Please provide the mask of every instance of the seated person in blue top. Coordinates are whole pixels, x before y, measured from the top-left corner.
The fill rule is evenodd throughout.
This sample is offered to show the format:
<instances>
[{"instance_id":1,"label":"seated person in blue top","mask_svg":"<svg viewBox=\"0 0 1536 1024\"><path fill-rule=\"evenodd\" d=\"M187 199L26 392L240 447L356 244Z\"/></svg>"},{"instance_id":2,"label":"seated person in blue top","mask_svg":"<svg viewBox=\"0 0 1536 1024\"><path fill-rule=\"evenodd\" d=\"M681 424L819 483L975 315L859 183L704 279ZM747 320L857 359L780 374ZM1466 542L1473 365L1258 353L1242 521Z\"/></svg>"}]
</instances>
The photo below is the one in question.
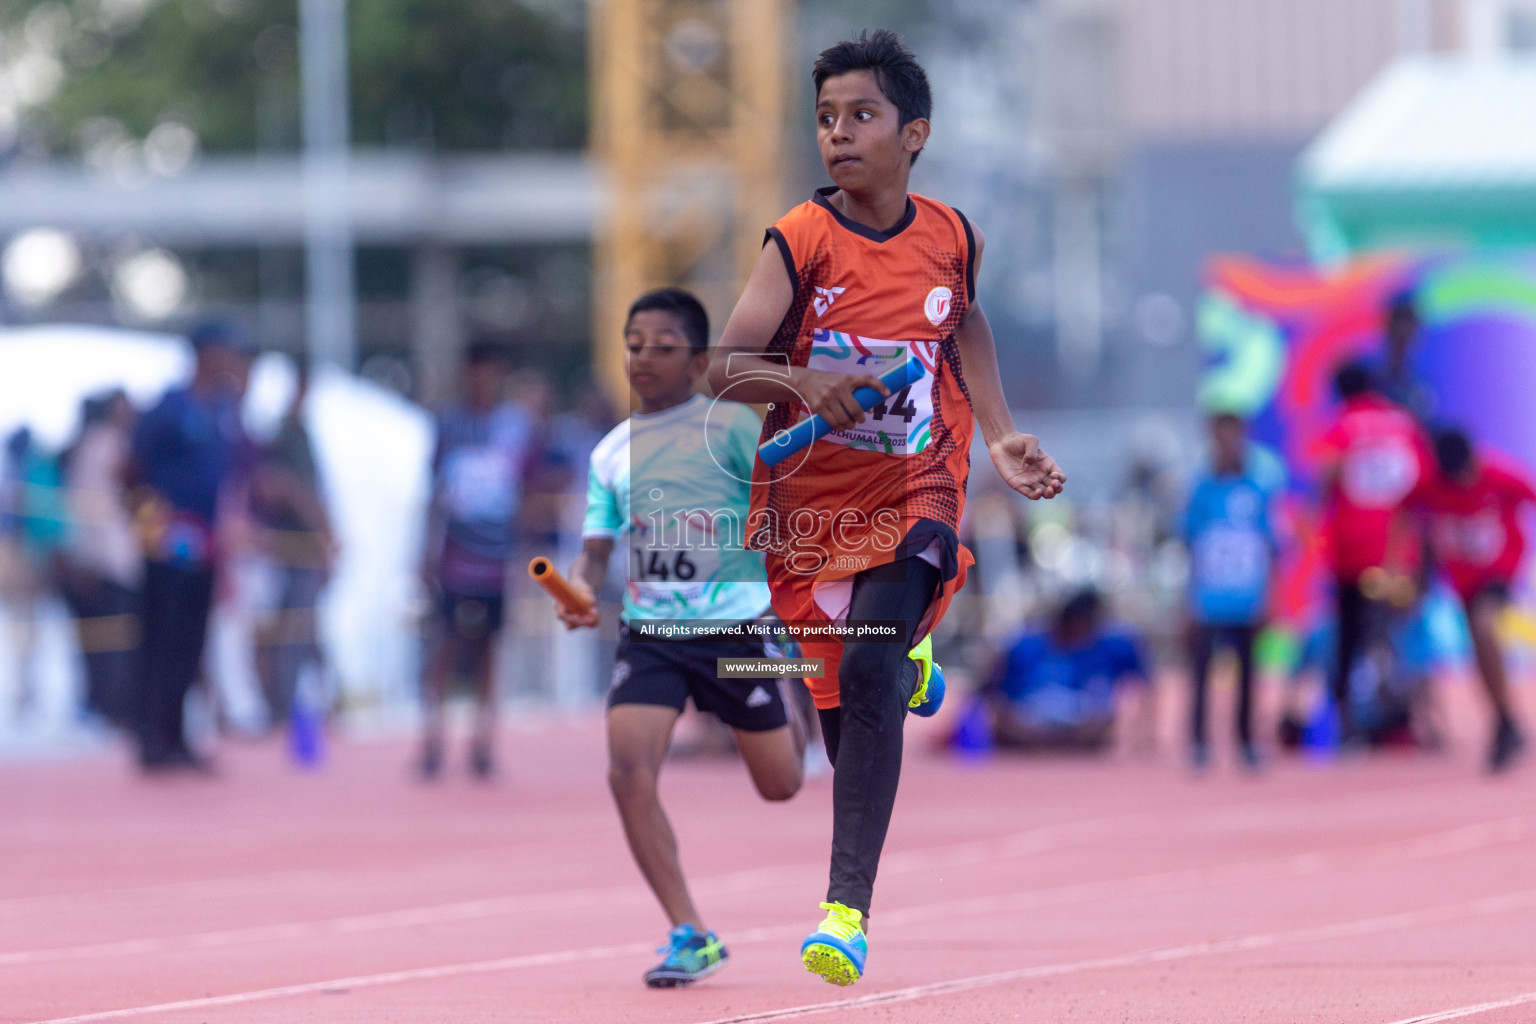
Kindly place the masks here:
<instances>
[{"instance_id":1,"label":"seated person in blue top","mask_svg":"<svg viewBox=\"0 0 1536 1024\"><path fill-rule=\"evenodd\" d=\"M1100 751L1111 746L1119 702L1127 683L1133 683L1138 702L1135 733L1138 744L1150 743L1153 707L1148 675L1138 639L1130 633L1106 628L1103 599L1091 588L1072 597L1062 606L1049 629L1023 631L1006 645L992 679L992 724L996 745L1004 749Z\"/></svg>"},{"instance_id":2,"label":"seated person in blue top","mask_svg":"<svg viewBox=\"0 0 1536 1024\"><path fill-rule=\"evenodd\" d=\"M1195 479L1185 511L1184 534L1190 553L1189 609L1189 648L1194 680L1190 732L1191 766L1202 770L1209 761L1206 719L1208 685L1213 654L1223 646L1232 648L1238 663L1236 731L1242 762L1250 770L1258 768L1259 758L1252 731L1253 655L1255 637L1265 621L1277 544L1270 508L1273 487L1252 465L1245 421L1233 413L1219 413L1210 418L1211 453L1208 465Z\"/></svg>"}]
</instances>

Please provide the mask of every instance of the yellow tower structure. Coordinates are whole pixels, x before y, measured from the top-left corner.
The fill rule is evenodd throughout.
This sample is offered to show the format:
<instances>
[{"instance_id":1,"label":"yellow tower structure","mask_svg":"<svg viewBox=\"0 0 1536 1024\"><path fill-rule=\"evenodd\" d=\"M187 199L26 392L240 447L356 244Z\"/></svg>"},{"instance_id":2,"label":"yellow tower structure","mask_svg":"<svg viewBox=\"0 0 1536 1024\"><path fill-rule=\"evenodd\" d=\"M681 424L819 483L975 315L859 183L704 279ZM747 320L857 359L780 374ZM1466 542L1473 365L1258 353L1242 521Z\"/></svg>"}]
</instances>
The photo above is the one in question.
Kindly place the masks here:
<instances>
[{"instance_id":1,"label":"yellow tower structure","mask_svg":"<svg viewBox=\"0 0 1536 1024\"><path fill-rule=\"evenodd\" d=\"M616 398L628 398L622 371L621 333L626 305L646 289L668 285L690 288L703 300L718 332L761 248L764 230L783 212L786 22L789 0L592 0L590 75L593 85L592 152L609 201L595 224L593 363L599 380Z\"/></svg>"}]
</instances>

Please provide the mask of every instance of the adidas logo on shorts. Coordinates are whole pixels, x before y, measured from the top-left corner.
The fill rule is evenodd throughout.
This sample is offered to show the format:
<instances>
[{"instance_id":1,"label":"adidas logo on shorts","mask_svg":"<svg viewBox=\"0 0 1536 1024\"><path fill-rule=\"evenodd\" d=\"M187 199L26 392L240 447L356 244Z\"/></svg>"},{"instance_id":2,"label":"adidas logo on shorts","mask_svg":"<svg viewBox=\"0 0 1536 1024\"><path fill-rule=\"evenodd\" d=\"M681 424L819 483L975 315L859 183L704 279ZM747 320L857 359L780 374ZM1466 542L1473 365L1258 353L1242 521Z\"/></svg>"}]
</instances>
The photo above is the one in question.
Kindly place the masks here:
<instances>
[{"instance_id":1,"label":"adidas logo on shorts","mask_svg":"<svg viewBox=\"0 0 1536 1024\"><path fill-rule=\"evenodd\" d=\"M764 706L771 703L773 698L763 686L759 683L748 696L744 702L747 707L755 708Z\"/></svg>"}]
</instances>

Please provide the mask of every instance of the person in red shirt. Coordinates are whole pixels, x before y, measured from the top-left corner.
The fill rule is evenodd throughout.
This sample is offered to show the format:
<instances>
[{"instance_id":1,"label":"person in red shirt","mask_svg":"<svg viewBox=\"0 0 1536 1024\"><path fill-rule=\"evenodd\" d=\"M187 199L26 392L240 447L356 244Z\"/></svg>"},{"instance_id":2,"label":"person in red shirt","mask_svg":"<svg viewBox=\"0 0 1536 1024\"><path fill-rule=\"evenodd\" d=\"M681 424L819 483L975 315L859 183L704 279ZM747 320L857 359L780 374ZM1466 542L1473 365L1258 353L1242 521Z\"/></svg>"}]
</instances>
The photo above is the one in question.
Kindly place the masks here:
<instances>
[{"instance_id":1,"label":"person in red shirt","mask_svg":"<svg viewBox=\"0 0 1536 1024\"><path fill-rule=\"evenodd\" d=\"M1427 516L1429 547L1435 562L1463 603L1478 669L1497 718L1488 761L1489 771L1502 771L1519 755L1525 743L1513 715L1498 625L1524 554L1525 542L1519 516L1523 506L1536 503L1536 490L1524 476L1476 456L1468 436L1457 429L1437 433L1434 444L1439 472L1421 488L1415 502Z\"/></svg>"},{"instance_id":2,"label":"person in red shirt","mask_svg":"<svg viewBox=\"0 0 1536 1024\"><path fill-rule=\"evenodd\" d=\"M1328 554L1336 579L1338 637L1336 670L1332 682L1345 742L1357 741L1350 717L1348 696L1351 669L1363 646L1373 601L1380 599L1375 587L1362 588L1362 583L1411 562L1411 539L1404 535L1399 510L1430 474L1434 458L1422 430L1411 414L1378 393L1370 372L1363 364L1351 363L1339 369L1334 385L1343 405L1339 418L1319 441Z\"/></svg>"}]
</instances>

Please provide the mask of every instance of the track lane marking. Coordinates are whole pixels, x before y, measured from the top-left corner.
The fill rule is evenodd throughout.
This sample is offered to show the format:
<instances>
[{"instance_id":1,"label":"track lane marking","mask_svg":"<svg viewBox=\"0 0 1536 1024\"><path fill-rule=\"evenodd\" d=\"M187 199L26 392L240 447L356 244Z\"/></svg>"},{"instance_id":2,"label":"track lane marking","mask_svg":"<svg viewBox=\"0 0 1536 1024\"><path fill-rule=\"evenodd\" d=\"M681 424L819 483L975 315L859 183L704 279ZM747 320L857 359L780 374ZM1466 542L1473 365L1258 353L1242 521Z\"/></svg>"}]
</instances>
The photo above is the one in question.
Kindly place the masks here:
<instances>
[{"instance_id":1,"label":"track lane marking","mask_svg":"<svg viewBox=\"0 0 1536 1024\"><path fill-rule=\"evenodd\" d=\"M1536 1002L1536 992L1530 992L1502 1000L1465 1006L1395 1021L1391 1024L1433 1024L1473 1016L1492 1011Z\"/></svg>"},{"instance_id":2,"label":"track lane marking","mask_svg":"<svg viewBox=\"0 0 1536 1024\"><path fill-rule=\"evenodd\" d=\"M713 1019L700 1024L733 1024L784 1019L896 1003L1005 984L1014 981L1261 949L1282 945L1362 935L1475 916L1507 912L1536 906L1536 888L1418 911L1403 912L1280 932L1268 932L1239 937L1135 951L1120 955L1006 971L899 989L862 997ZM236 1005L279 998L495 972L531 966L546 966L638 954L651 947L646 942L619 946L597 947L356 976L48 1019L34 1024L80 1024L145 1015ZM741 944L800 933L797 925L752 930L733 940Z\"/></svg>"},{"instance_id":3,"label":"track lane marking","mask_svg":"<svg viewBox=\"0 0 1536 1024\"><path fill-rule=\"evenodd\" d=\"M258 882L310 881L318 886L330 884L332 870L304 867L285 870L206 877L188 881L151 883L70 890L36 895L0 897L0 910L67 899L137 896L168 898L175 893L224 893L234 886L246 886ZM1427 781L1417 777L1386 782L1347 794L1348 802L1336 808L1339 818L1358 822L1361 808L1377 811L1398 806L1398 802L1386 798L1408 789L1416 798L1443 788L1461 787L1464 779L1435 776ZM1211 812L1217 821L1247 812L1261 812L1269 816L1279 811L1302 811L1315 817L1319 808L1306 802L1312 798L1308 792L1288 792L1266 801L1241 800L1228 804L1204 805L1200 813ZM422 857L417 866L442 866L499 852L523 850L530 844L521 842L492 845L447 856ZM336 869L350 872L384 870L388 864L340 865ZM1128 811L1105 818L1146 817L1146 812ZM1332 804L1323 811L1333 811Z\"/></svg>"},{"instance_id":4,"label":"track lane marking","mask_svg":"<svg viewBox=\"0 0 1536 1024\"><path fill-rule=\"evenodd\" d=\"M1312 874L1331 866L1358 867L1398 858L1412 860L1464 852L1524 834L1522 817L1515 817L1379 844L1358 865L1346 856L1311 853L1226 865L1208 869L1193 869L1053 887L994 898L947 901L895 910L881 914L882 927L896 927L934 918L1017 909L1089 899L1148 895L1177 890L1180 882L1206 886L1243 879L1266 868L1282 867L1282 878ZM77 1024L179 1010L231 1005L333 991L645 954L652 949L650 943L631 943L412 969L306 983L51 1019L36 1024ZM731 939L733 946L801 937L803 923L742 930ZM1452 905L1456 907L1498 906L1503 910L1503 900L1527 900L1536 906L1536 889L1524 892ZM1401 919L1411 912L1366 920ZM815 1006L840 1008L846 1001ZM1024 969L1028 971L1055 970L1048 967Z\"/></svg>"},{"instance_id":5,"label":"track lane marking","mask_svg":"<svg viewBox=\"0 0 1536 1024\"><path fill-rule=\"evenodd\" d=\"M288 922L167 937L136 939L0 953L0 968L54 962L227 947L250 942L287 941L483 919L541 910L560 910L574 906L608 906L621 900L652 899L649 890L640 882L602 888L597 887L465 901L304 922ZM1043 826L989 838L895 853L886 866L888 875L920 870L951 869L1043 852L1095 838L1103 826L1114 824L1133 829L1147 816L1136 814L1099 817ZM747 892L785 882L801 872L822 870L824 861L754 869L700 878L693 887L702 894L715 895Z\"/></svg>"},{"instance_id":6,"label":"track lane marking","mask_svg":"<svg viewBox=\"0 0 1536 1024\"><path fill-rule=\"evenodd\" d=\"M699 1024L749 1024L753 1022L784 1020L911 1001L1021 981L1092 971L1167 962L1390 931L1453 920L1463 916L1480 916L1536 907L1536 889L1462 903L1288 931L1262 933L1234 938L1135 951L1120 955L992 973L893 990L861 997L711 1019ZM1536 999L1536 992L1513 1002L1482 1005L1477 1012ZM1455 1017L1433 1016L1396 1024L1426 1024ZM1468 1015L1451 1011L1456 1016Z\"/></svg>"},{"instance_id":7,"label":"track lane marking","mask_svg":"<svg viewBox=\"0 0 1536 1024\"><path fill-rule=\"evenodd\" d=\"M610 905L623 900L650 899L649 891L637 882L616 886L535 893L431 905L303 922L286 922L181 935L0 952L0 969L37 964L223 948L246 943L289 941L494 918L507 915L582 906ZM1133 812L1051 824L990 838L899 852L887 857L881 867L886 876L924 869L951 869L1058 849L1094 835L1105 826L1133 827L1150 816L1144 812ZM1398 842L1449 843L1448 853L1469 850L1525 836L1527 824L1522 816L1487 821ZM755 869L699 878L693 888L701 894L735 894L782 882L801 872L821 869L824 861ZM1211 809L1217 821L1252 805L1240 803ZM1078 884L1096 886L1127 882L1127 878ZM1199 869L1159 876L1179 879Z\"/></svg>"}]
</instances>

